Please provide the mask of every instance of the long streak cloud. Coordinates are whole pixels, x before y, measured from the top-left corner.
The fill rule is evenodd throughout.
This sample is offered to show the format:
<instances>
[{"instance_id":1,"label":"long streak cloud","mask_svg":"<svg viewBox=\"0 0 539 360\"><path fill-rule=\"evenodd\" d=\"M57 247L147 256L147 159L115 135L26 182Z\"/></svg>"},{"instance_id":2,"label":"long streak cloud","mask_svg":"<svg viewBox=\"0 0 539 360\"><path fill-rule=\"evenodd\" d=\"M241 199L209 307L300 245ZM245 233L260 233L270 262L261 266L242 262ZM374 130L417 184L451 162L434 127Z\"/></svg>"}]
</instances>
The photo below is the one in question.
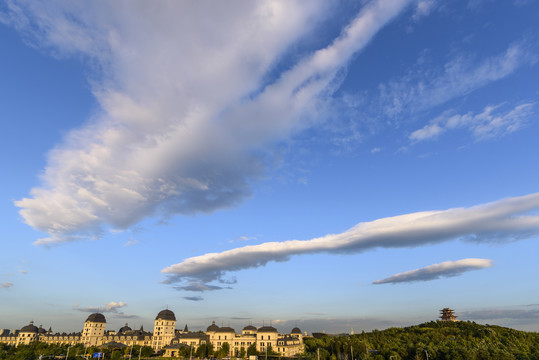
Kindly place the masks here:
<instances>
[{"instance_id":1,"label":"long streak cloud","mask_svg":"<svg viewBox=\"0 0 539 360\"><path fill-rule=\"evenodd\" d=\"M183 282L193 287L197 284L206 284L213 281L226 282L225 275L230 272L263 266L269 262L279 262L289 260L291 256L320 253L335 254L355 254L378 248L398 248L422 246L457 239L485 242L511 241L528 238L539 233L539 216L532 213L539 209L539 192L519 197L510 198L466 208L453 208L448 210L419 212L379 219L369 222L360 223L347 231L309 240L292 240L280 242L270 242L257 245L246 246L218 253L211 253L186 259L161 271L168 276L167 283Z\"/></svg>"},{"instance_id":2,"label":"long streak cloud","mask_svg":"<svg viewBox=\"0 0 539 360\"><path fill-rule=\"evenodd\" d=\"M393 284L400 283L404 283L420 281L429 281L445 277L452 277L460 275L465 272L473 270L477 270L490 267L492 266L492 260L487 259L469 258L455 261L448 261L427 266L423 268L413 270L393 275L387 278L379 280L373 282L373 284L385 284L389 283Z\"/></svg>"},{"instance_id":3,"label":"long streak cloud","mask_svg":"<svg viewBox=\"0 0 539 360\"><path fill-rule=\"evenodd\" d=\"M379 30L402 13L413 0L374 0L365 4L356 16L329 45L307 54L285 69L279 65L291 46L310 34L328 9L325 1L274 1L221 3L193 2L111 2L104 1L86 2L55 1L46 3L12 0L0 9L0 21L16 28L30 41L61 56L83 56L99 71L91 83L101 110L88 124L70 133L63 142L49 153L47 165L42 175L42 185L31 190L31 196L15 202L25 223L49 236L38 240L37 244L49 244L99 237L109 228L125 229L147 217L210 212L236 205L250 195L250 184L261 177L271 162L273 146L311 125L321 96L331 94L339 84L339 75L355 54L366 46Z\"/></svg>"}]
</instances>

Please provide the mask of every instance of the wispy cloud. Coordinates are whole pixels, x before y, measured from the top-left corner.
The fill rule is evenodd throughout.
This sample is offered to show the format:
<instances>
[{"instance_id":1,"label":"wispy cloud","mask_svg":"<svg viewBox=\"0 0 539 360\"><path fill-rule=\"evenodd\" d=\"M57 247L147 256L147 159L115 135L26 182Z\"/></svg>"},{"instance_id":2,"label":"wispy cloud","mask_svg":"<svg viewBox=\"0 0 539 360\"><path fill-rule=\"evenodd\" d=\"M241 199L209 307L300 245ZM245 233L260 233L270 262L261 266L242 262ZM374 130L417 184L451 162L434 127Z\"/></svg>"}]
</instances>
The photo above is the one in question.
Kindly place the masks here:
<instances>
[{"instance_id":1,"label":"wispy cloud","mask_svg":"<svg viewBox=\"0 0 539 360\"><path fill-rule=\"evenodd\" d=\"M139 244L139 241L135 239L131 238L128 241L122 245L125 247L127 247Z\"/></svg>"},{"instance_id":2,"label":"wispy cloud","mask_svg":"<svg viewBox=\"0 0 539 360\"><path fill-rule=\"evenodd\" d=\"M431 108L444 103L454 98L466 95L488 84L506 77L522 66L535 63L537 59L537 52L527 42L523 41L511 45L502 53L485 59L479 62L471 56L460 55L451 60L440 69L430 68L423 62L415 69L408 72L408 74L380 85L380 92L377 101L378 109L382 109L387 116L393 117L403 113L415 112Z\"/></svg>"},{"instance_id":3,"label":"wispy cloud","mask_svg":"<svg viewBox=\"0 0 539 360\"><path fill-rule=\"evenodd\" d=\"M230 243L239 242L245 242L255 240L258 238L255 236L242 235L237 238L233 240L229 240Z\"/></svg>"},{"instance_id":4,"label":"wispy cloud","mask_svg":"<svg viewBox=\"0 0 539 360\"><path fill-rule=\"evenodd\" d=\"M389 283L393 284L400 283L404 283L420 281L429 281L439 279L445 277L452 277L460 275L467 271L476 270L487 268L492 266L492 260L473 258L468 258L455 261L448 261L427 266L423 268L413 270L393 275L385 279L374 281L373 284L385 284Z\"/></svg>"},{"instance_id":5,"label":"wispy cloud","mask_svg":"<svg viewBox=\"0 0 539 360\"><path fill-rule=\"evenodd\" d=\"M186 284L187 285L179 286L175 286L173 287L177 290L186 291L199 292L210 291L226 289L231 289L231 287L227 286L223 286L211 285L198 281L191 281ZM169 283L166 280L165 283Z\"/></svg>"},{"instance_id":6,"label":"wispy cloud","mask_svg":"<svg viewBox=\"0 0 539 360\"><path fill-rule=\"evenodd\" d=\"M505 309L488 309L468 311L463 312L459 314L460 319L473 320L493 320L506 319L523 320L527 320L535 322L539 319L539 308L527 309Z\"/></svg>"},{"instance_id":7,"label":"wispy cloud","mask_svg":"<svg viewBox=\"0 0 539 360\"><path fill-rule=\"evenodd\" d=\"M73 309L76 310L83 312L87 312L94 313L98 312L100 313L104 313L109 312L107 313L124 314L118 310L120 309L127 306L127 304L121 301L119 302L110 302L100 307L89 307L81 308L78 303L74 305Z\"/></svg>"},{"instance_id":8,"label":"wispy cloud","mask_svg":"<svg viewBox=\"0 0 539 360\"><path fill-rule=\"evenodd\" d=\"M8 281L0 283L0 289L8 289L14 286L14 284L10 282L6 282Z\"/></svg>"},{"instance_id":9,"label":"wispy cloud","mask_svg":"<svg viewBox=\"0 0 539 360\"><path fill-rule=\"evenodd\" d=\"M354 254L378 248L414 247L456 239L463 239L488 242L492 241L524 239L539 233L539 216L527 213L539 209L539 192L525 196L511 198L467 208L459 208L437 211L426 211L379 219L374 221L359 224L344 233L332 234L309 240L292 240L280 242L270 242L257 245L246 246L218 253L211 253L186 259L161 271L168 276L168 283L181 282L206 284L213 281L223 282L227 273L244 269L260 267L270 262L288 261L294 255L321 253L340 254Z\"/></svg>"},{"instance_id":10,"label":"wispy cloud","mask_svg":"<svg viewBox=\"0 0 539 360\"><path fill-rule=\"evenodd\" d=\"M182 297L183 299L191 301L202 301L203 299L202 297L198 296L186 296Z\"/></svg>"},{"instance_id":11,"label":"wispy cloud","mask_svg":"<svg viewBox=\"0 0 539 360\"><path fill-rule=\"evenodd\" d=\"M19 273L24 275L28 274L28 270L20 269L22 270L18 270Z\"/></svg>"},{"instance_id":12,"label":"wispy cloud","mask_svg":"<svg viewBox=\"0 0 539 360\"><path fill-rule=\"evenodd\" d=\"M111 317L113 318L120 319L139 319L140 317L141 316L130 314L125 314L120 312L118 313L113 313Z\"/></svg>"},{"instance_id":13,"label":"wispy cloud","mask_svg":"<svg viewBox=\"0 0 539 360\"><path fill-rule=\"evenodd\" d=\"M206 213L236 205L251 194L250 183L263 175L272 157L274 145L311 125L310 119L317 117L318 100L334 91L340 82L339 75L354 55L366 46L378 31L402 12L414 0L368 1L358 14L328 46L309 53L284 70L276 66L294 43L309 34L327 12L329 5L325 0L308 1L217 3L207 12L207 4L178 2L131 3L127 15L125 6L116 2L92 2L10 3L3 10L2 21L15 27L39 44L61 55L81 55L92 60L101 71L92 79L93 89L101 110L89 124L70 133L63 143L50 152L40 187L31 190L31 196L15 202L27 224L50 235L35 242L44 245L76 240L101 237L107 227L126 229L148 216L167 217L178 214ZM267 73L278 70L283 71L270 78Z\"/></svg>"},{"instance_id":14,"label":"wispy cloud","mask_svg":"<svg viewBox=\"0 0 539 360\"><path fill-rule=\"evenodd\" d=\"M413 20L417 21L421 18L429 15L439 4L438 5L439 0L419 0L417 3L413 16Z\"/></svg>"},{"instance_id":15,"label":"wispy cloud","mask_svg":"<svg viewBox=\"0 0 539 360\"><path fill-rule=\"evenodd\" d=\"M301 331L306 331L310 333L315 332L324 332L328 334L350 333L353 329L357 333L359 329L367 331L377 329L382 329L390 327L411 325L409 323L395 319L376 317L353 317L343 318L324 316L318 316L314 316L310 315L306 318L283 320L274 320L272 325L283 332L290 332L293 327L299 327Z\"/></svg>"},{"instance_id":16,"label":"wispy cloud","mask_svg":"<svg viewBox=\"0 0 539 360\"><path fill-rule=\"evenodd\" d=\"M532 110L535 103L525 103L516 106L508 111L501 111L504 104L500 104L493 106L489 105L480 113L475 114L471 112L464 114L455 114L450 111L445 112L441 115L434 119L427 125L422 128L412 132L409 138L413 142L418 142L435 138L450 130L463 129L469 130L477 140L483 140L489 138L500 137L511 133L523 127L526 122L534 112Z\"/></svg>"}]
</instances>

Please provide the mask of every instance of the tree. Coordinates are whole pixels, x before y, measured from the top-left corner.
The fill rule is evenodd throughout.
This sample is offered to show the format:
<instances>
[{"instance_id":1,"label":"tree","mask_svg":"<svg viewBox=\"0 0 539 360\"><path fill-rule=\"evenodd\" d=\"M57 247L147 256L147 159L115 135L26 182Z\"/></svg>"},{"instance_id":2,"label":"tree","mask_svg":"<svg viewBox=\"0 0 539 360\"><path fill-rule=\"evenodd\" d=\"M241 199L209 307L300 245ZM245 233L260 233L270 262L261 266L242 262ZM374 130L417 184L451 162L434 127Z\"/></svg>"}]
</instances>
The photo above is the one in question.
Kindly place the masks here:
<instances>
[{"instance_id":1,"label":"tree","mask_svg":"<svg viewBox=\"0 0 539 360\"><path fill-rule=\"evenodd\" d=\"M242 360L243 359L245 358L247 353L244 347L241 347L239 354L239 356Z\"/></svg>"},{"instance_id":2,"label":"tree","mask_svg":"<svg viewBox=\"0 0 539 360\"><path fill-rule=\"evenodd\" d=\"M256 348L256 343L254 343L250 345L247 350L247 354L248 356L255 355L259 355L259 354Z\"/></svg>"},{"instance_id":3,"label":"tree","mask_svg":"<svg viewBox=\"0 0 539 360\"><path fill-rule=\"evenodd\" d=\"M221 358L228 357L230 352L230 346L228 342L224 342L219 350L215 352L215 356L218 358Z\"/></svg>"},{"instance_id":4,"label":"tree","mask_svg":"<svg viewBox=\"0 0 539 360\"><path fill-rule=\"evenodd\" d=\"M213 346L212 344L204 343L197 348L197 349L195 353L195 356L199 358L207 358L214 353Z\"/></svg>"},{"instance_id":5,"label":"tree","mask_svg":"<svg viewBox=\"0 0 539 360\"><path fill-rule=\"evenodd\" d=\"M228 356L230 353L230 346L228 342L224 342L221 347L221 349L224 353L224 356Z\"/></svg>"},{"instance_id":6,"label":"tree","mask_svg":"<svg viewBox=\"0 0 539 360\"><path fill-rule=\"evenodd\" d=\"M268 355L278 355L278 353L274 351L272 346L271 343L268 343L268 345L266 351Z\"/></svg>"},{"instance_id":7,"label":"tree","mask_svg":"<svg viewBox=\"0 0 539 360\"><path fill-rule=\"evenodd\" d=\"M149 346L144 346L140 349L141 353L140 355L143 357L149 357L153 355L153 348Z\"/></svg>"}]
</instances>

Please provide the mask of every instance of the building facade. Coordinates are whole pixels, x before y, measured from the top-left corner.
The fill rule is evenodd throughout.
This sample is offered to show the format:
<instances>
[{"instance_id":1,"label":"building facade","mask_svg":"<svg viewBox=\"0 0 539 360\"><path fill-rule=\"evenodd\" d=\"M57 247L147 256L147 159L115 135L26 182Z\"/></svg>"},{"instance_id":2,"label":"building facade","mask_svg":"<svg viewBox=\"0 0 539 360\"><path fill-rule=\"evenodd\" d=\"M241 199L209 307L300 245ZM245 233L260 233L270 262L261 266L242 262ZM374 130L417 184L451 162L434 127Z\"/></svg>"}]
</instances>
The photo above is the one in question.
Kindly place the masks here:
<instances>
[{"instance_id":1,"label":"building facade","mask_svg":"<svg viewBox=\"0 0 539 360\"><path fill-rule=\"evenodd\" d=\"M155 319L153 333L144 331L142 327L138 330L133 330L126 324L118 331L106 330L106 317L100 313L91 314L84 323L82 332L69 334L63 333L53 333L51 329L46 330L33 324L33 322L13 332L0 328L0 343L5 343L11 345L29 344L35 340L49 344L63 344L68 345L83 344L87 346L105 346L117 343L129 346L151 346L155 352L162 352L165 356L174 357L178 355L180 347L188 347L193 354L198 347L204 344L211 344L215 351L221 349L226 342L229 348L229 356L238 356L254 345L257 351L261 353L272 351L282 356L290 357L304 352L303 337L300 329L296 327L288 334L280 334L273 326L264 326L257 328L252 325L245 326L239 335L233 328L227 326L219 327L214 322L203 332L189 332L186 324L184 330L176 330L176 315L170 310L166 309L159 312Z\"/></svg>"}]
</instances>

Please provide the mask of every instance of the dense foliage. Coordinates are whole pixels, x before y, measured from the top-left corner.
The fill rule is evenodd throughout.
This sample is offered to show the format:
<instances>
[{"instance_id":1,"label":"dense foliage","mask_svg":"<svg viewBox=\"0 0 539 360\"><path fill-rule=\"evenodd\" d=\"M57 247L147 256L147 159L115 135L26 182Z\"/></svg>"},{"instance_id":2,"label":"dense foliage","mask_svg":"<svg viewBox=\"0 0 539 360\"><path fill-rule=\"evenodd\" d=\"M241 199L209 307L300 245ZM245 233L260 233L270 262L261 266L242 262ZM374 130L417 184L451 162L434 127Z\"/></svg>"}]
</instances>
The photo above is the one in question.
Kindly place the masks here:
<instances>
[{"instance_id":1,"label":"dense foliage","mask_svg":"<svg viewBox=\"0 0 539 360\"><path fill-rule=\"evenodd\" d=\"M72 346L51 344L51 346L42 342L34 342L28 345L20 345L17 347L13 345L9 345L0 343L0 360L32 360L65 359L68 354L68 360L77 360L84 359L84 355L91 359L93 353L98 352L104 353L106 359L122 359L131 354L134 359L138 359L139 351L142 358L152 356L154 350L148 346L141 347L136 345L132 347L126 347L122 349L101 349L92 346L86 348L81 344Z\"/></svg>"},{"instance_id":2,"label":"dense foliage","mask_svg":"<svg viewBox=\"0 0 539 360\"><path fill-rule=\"evenodd\" d=\"M526 332L497 326L481 325L471 322L444 322L438 321L405 328L392 328L382 331L375 330L371 332L348 336L323 336L319 338L305 338L306 355L313 360L333 360L383 359L424 359L479 360L494 359L498 360L513 359L519 359L526 360L539 359L539 333Z\"/></svg>"}]
</instances>

